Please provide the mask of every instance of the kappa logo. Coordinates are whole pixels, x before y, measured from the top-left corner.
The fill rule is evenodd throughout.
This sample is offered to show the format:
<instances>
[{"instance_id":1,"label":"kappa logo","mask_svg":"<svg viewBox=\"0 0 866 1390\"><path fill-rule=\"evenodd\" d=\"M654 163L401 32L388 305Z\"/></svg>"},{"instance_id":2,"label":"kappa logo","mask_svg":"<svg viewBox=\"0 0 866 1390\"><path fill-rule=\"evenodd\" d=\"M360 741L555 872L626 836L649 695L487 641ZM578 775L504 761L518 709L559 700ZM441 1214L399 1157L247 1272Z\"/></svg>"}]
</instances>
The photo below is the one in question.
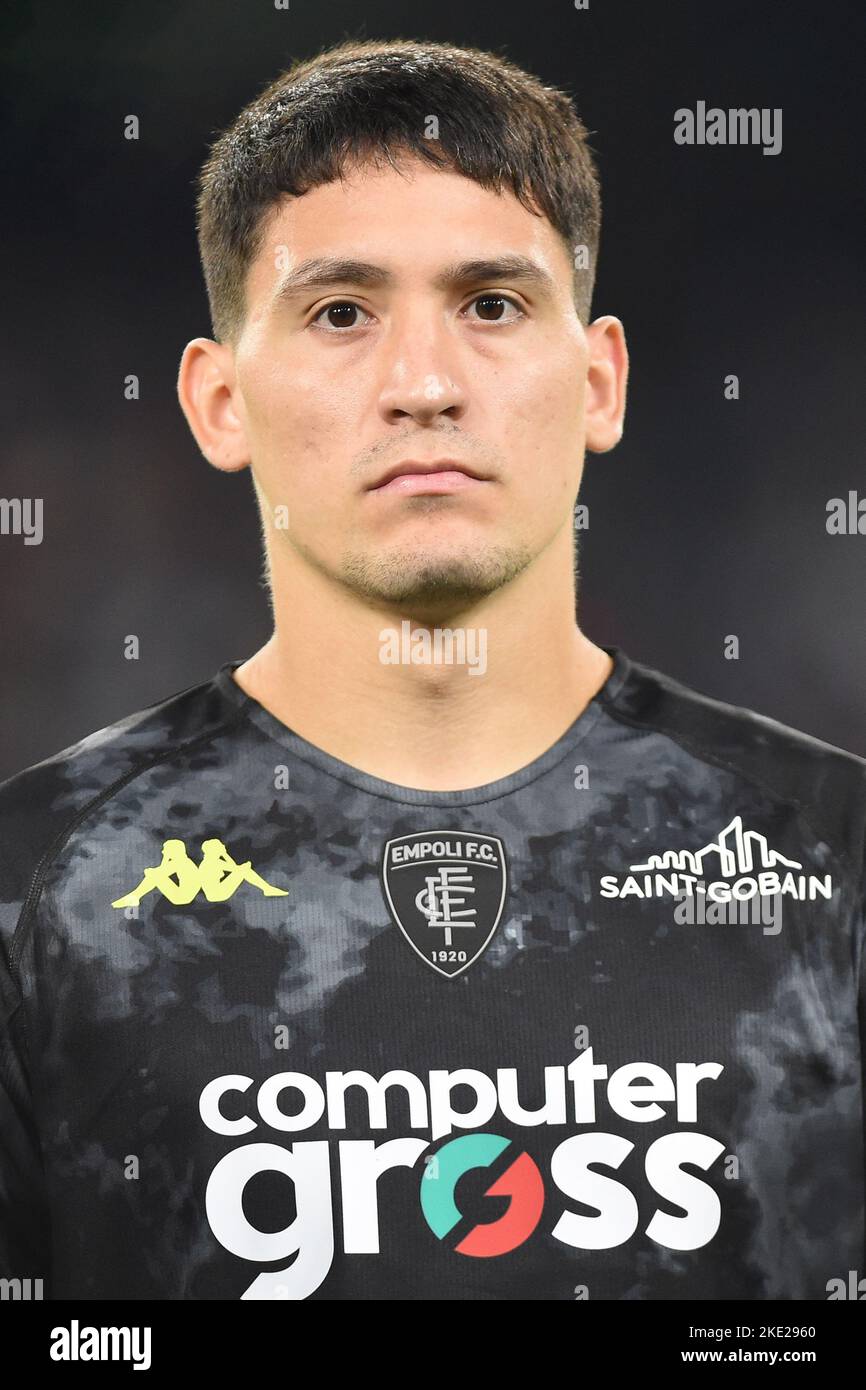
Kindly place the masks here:
<instances>
[{"instance_id":1,"label":"kappa logo","mask_svg":"<svg viewBox=\"0 0 866 1390\"><path fill-rule=\"evenodd\" d=\"M383 893L392 918L414 951L438 973L451 979L466 970L483 952L499 925L506 894L507 870L503 843L495 836L455 831L423 831L390 839L385 845L382 863Z\"/></svg>"},{"instance_id":2,"label":"kappa logo","mask_svg":"<svg viewBox=\"0 0 866 1390\"><path fill-rule=\"evenodd\" d=\"M759 894L763 896L787 895L802 900L814 900L818 894L828 899L833 895L831 876L790 872L802 869L802 863L771 849L765 836L758 832L745 830L741 815L736 815L714 840L697 850L668 850L648 856L646 862L631 864L629 875L622 880L612 873L600 878L601 896L607 898L680 896L704 893L713 901L745 900ZM707 881L714 869L722 878Z\"/></svg>"},{"instance_id":3,"label":"kappa logo","mask_svg":"<svg viewBox=\"0 0 866 1390\"><path fill-rule=\"evenodd\" d=\"M270 884L252 868L251 860L238 864L220 840L213 837L201 843L202 859L198 865L189 857L184 842L179 839L168 839L163 843L161 863L157 866L146 869L140 882L134 889L110 904L116 908L137 906L148 893L156 891L175 905L190 904L200 892L209 903L223 902L231 898L243 881L256 888L265 896L287 896L287 891Z\"/></svg>"}]
</instances>

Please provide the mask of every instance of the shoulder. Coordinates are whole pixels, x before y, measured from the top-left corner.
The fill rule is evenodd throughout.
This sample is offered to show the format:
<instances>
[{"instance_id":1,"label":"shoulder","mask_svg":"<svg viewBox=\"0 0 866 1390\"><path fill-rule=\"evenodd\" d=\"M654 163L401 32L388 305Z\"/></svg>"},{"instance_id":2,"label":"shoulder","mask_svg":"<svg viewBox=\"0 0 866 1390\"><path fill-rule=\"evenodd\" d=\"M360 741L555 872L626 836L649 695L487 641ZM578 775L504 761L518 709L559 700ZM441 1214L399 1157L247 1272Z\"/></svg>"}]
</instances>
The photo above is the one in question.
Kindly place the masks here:
<instances>
[{"instance_id":1,"label":"shoulder","mask_svg":"<svg viewBox=\"0 0 866 1390\"><path fill-rule=\"evenodd\" d=\"M0 947L38 886L38 877L57 850L83 820L148 769L202 753L240 718L240 710L226 700L214 678L176 693L96 731L0 783Z\"/></svg>"},{"instance_id":2,"label":"shoulder","mask_svg":"<svg viewBox=\"0 0 866 1390\"><path fill-rule=\"evenodd\" d=\"M671 740L686 756L724 770L800 810L847 861L862 864L866 822L866 759L758 712L714 698L651 667L624 656L624 678L608 697L601 691L599 698L610 716L637 731L654 732Z\"/></svg>"}]
</instances>

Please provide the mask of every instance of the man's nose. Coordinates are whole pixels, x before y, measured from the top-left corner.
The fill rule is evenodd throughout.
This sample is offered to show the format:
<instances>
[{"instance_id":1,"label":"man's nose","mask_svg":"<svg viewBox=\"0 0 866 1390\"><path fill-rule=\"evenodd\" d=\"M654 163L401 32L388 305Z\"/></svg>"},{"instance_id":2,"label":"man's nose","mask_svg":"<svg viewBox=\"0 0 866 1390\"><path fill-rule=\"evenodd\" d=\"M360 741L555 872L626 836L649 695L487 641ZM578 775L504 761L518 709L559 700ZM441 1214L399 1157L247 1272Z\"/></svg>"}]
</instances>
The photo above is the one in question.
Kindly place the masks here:
<instances>
[{"instance_id":1,"label":"man's nose","mask_svg":"<svg viewBox=\"0 0 866 1390\"><path fill-rule=\"evenodd\" d=\"M464 384L465 365L460 364L458 347L442 318L437 321L429 312L405 315L399 324L393 323L384 350L383 383L380 395L380 411L391 422L408 417L425 424L441 414L456 420L462 416L467 406L467 395Z\"/></svg>"}]
</instances>

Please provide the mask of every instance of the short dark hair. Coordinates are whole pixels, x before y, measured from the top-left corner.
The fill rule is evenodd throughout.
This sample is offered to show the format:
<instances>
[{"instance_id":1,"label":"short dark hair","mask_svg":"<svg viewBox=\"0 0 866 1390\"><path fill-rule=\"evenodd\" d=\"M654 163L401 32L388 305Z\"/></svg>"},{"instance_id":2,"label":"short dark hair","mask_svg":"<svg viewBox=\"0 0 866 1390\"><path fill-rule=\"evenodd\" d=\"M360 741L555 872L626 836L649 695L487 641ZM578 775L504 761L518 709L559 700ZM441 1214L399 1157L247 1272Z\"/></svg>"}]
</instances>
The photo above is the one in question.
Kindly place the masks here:
<instances>
[{"instance_id":1,"label":"short dark hair","mask_svg":"<svg viewBox=\"0 0 866 1390\"><path fill-rule=\"evenodd\" d=\"M500 56L473 48L399 39L347 41L294 64L269 84L215 140L198 177L197 232L215 339L233 341L244 323L246 274L262 243L267 212L286 194L297 196L339 177L347 161L381 162L409 152L497 191L506 183L529 211L544 213L563 239L574 262L574 301L581 320L588 324L597 255L601 213L599 183L586 131L568 96ZM438 123L437 138L430 138L432 116Z\"/></svg>"}]
</instances>

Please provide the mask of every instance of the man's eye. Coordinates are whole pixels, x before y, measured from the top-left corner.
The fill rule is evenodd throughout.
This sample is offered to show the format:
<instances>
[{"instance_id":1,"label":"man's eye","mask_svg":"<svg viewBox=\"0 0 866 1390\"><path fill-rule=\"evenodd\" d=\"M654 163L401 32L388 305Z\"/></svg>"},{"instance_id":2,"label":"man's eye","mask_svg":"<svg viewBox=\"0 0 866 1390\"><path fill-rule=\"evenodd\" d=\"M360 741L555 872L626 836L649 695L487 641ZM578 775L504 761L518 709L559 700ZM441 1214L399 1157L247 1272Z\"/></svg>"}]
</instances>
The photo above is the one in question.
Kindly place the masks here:
<instances>
[{"instance_id":1,"label":"man's eye","mask_svg":"<svg viewBox=\"0 0 866 1390\"><path fill-rule=\"evenodd\" d=\"M488 322L501 322L508 323L515 322L523 315L523 311L517 303L506 295L488 292L476 297L471 303L479 306L479 321ZM509 307L516 312L510 317L504 316L502 311L505 306Z\"/></svg>"},{"instance_id":2,"label":"man's eye","mask_svg":"<svg viewBox=\"0 0 866 1390\"><path fill-rule=\"evenodd\" d=\"M329 331L333 331L360 326L355 316L366 312L358 305L351 301L335 301L325 306L310 323ZM328 315L327 321L323 323L319 322L323 315Z\"/></svg>"}]
</instances>

